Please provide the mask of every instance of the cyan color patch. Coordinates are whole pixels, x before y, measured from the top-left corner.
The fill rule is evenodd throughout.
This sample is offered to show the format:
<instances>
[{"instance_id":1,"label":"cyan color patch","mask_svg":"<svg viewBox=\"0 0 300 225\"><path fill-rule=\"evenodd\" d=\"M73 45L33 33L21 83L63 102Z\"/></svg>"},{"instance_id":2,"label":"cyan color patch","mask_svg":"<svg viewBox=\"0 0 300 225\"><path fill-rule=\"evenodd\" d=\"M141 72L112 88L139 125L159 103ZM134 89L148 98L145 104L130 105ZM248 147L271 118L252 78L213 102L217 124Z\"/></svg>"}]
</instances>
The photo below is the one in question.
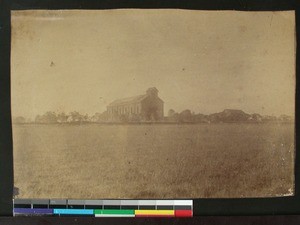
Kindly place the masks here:
<instances>
[{"instance_id":1,"label":"cyan color patch","mask_svg":"<svg viewBox=\"0 0 300 225\"><path fill-rule=\"evenodd\" d=\"M86 209L54 209L54 214L69 215L92 215L94 214L94 210Z\"/></svg>"}]
</instances>

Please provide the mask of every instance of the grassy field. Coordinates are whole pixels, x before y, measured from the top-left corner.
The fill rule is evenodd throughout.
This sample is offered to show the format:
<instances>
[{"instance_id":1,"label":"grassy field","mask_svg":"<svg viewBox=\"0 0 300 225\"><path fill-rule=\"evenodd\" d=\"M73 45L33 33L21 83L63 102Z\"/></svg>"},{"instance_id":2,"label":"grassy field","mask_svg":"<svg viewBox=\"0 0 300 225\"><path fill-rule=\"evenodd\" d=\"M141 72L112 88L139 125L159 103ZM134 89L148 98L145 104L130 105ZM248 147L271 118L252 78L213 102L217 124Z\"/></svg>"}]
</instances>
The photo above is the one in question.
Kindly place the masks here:
<instances>
[{"instance_id":1,"label":"grassy field","mask_svg":"<svg viewBox=\"0 0 300 225\"><path fill-rule=\"evenodd\" d=\"M15 186L19 188L19 198L165 198L231 197L260 197L279 196L285 194L292 194L294 189L294 128L292 124L209 124L187 125L110 125L87 124L83 125L13 125L14 149L14 172Z\"/></svg>"}]
</instances>

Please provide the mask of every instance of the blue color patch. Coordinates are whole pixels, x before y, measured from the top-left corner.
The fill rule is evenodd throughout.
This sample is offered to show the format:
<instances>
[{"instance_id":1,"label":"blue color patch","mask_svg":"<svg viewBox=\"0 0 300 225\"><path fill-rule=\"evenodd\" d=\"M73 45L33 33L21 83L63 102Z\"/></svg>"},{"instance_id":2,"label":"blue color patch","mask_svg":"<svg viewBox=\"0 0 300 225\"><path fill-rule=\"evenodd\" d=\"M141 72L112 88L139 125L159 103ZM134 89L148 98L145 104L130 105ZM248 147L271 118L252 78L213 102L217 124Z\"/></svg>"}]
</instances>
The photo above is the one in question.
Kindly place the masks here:
<instances>
[{"instance_id":1,"label":"blue color patch","mask_svg":"<svg viewBox=\"0 0 300 225\"><path fill-rule=\"evenodd\" d=\"M94 210L86 209L54 209L54 214L67 215L92 215L94 214Z\"/></svg>"},{"instance_id":2,"label":"blue color patch","mask_svg":"<svg viewBox=\"0 0 300 225\"><path fill-rule=\"evenodd\" d=\"M23 214L27 215L42 214L53 214L53 210L51 209L37 208L33 209L25 208L14 208L14 214Z\"/></svg>"}]
</instances>

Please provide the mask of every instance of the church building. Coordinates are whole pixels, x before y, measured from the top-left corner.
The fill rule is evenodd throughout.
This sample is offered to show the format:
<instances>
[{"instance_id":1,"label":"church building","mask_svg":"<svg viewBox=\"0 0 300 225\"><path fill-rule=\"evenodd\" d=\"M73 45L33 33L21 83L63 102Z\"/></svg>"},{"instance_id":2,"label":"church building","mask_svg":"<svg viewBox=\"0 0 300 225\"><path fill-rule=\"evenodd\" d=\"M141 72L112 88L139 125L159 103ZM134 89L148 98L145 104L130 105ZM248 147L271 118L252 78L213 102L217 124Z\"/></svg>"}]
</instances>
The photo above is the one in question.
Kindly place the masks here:
<instances>
[{"instance_id":1,"label":"church building","mask_svg":"<svg viewBox=\"0 0 300 225\"><path fill-rule=\"evenodd\" d=\"M107 106L107 111L108 117L110 121L117 121L121 120L130 121L162 121L164 117L164 102L158 96L158 92L157 88L153 87L147 89L145 94L127 98L119 99L114 101Z\"/></svg>"}]
</instances>

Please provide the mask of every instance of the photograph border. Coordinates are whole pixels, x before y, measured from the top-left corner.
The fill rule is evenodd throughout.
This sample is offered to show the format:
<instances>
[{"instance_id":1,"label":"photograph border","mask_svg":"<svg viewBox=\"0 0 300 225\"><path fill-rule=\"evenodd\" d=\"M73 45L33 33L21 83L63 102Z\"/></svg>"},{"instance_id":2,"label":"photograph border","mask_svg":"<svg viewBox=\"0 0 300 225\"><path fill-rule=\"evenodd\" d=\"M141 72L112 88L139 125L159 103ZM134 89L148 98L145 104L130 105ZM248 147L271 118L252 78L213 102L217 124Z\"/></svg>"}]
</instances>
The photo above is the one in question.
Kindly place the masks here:
<instances>
[{"instance_id":1,"label":"photograph border","mask_svg":"<svg viewBox=\"0 0 300 225\"><path fill-rule=\"evenodd\" d=\"M0 127L1 131L0 140L0 178L1 182L0 189L0 216L12 216L13 176L12 126L11 124L10 81L10 53L11 23L10 18L11 10L19 10L40 9L47 10L70 9L116 9L120 8L155 9L179 9L202 10L227 10L250 11L270 11L295 10L296 16L296 42L300 41L298 31L300 22L299 7L297 1L287 0L276 1L268 0L250 0L246 1L238 0L213 0L209 1L203 0L156 0L123 0L95 0L91 1L77 0L47 0L43 1L33 0L1 0L0 5L0 72L1 76L0 85L0 99L1 103L0 112ZM194 200L193 206L194 216L239 215L277 215L300 214L300 180L299 176L300 168L300 151L297 144L300 136L299 129L299 109L300 105L299 98L299 78L300 69L299 45L296 46L296 78L295 127L296 131L295 136L296 155L295 160L295 195L287 197L229 199L231 198L211 199L198 198Z\"/></svg>"}]
</instances>

